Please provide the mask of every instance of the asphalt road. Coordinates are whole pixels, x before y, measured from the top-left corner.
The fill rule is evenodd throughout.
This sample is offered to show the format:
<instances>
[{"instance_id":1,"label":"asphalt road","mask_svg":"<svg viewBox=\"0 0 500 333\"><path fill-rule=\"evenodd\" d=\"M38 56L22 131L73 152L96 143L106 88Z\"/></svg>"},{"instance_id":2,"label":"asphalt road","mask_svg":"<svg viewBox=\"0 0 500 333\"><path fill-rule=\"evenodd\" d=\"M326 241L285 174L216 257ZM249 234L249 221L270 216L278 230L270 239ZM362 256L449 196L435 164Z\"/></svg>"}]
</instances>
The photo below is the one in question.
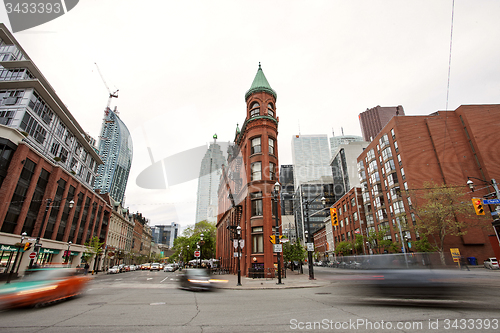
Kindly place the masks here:
<instances>
[{"instance_id":1,"label":"asphalt road","mask_svg":"<svg viewBox=\"0 0 500 333\"><path fill-rule=\"evenodd\" d=\"M478 278L471 278L471 284L477 279L487 292L482 295L469 295L465 285L460 301L441 301L433 303L370 299L359 293L352 281L343 280L330 268L315 268L316 278L332 280L327 287L269 290L220 290L213 292L192 292L177 289L177 273L138 271L112 275L100 274L91 283L85 295L42 308L9 310L0 312L0 332L122 332L290 332L294 331L323 332L331 331L346 332L500 332L500 312L497 305L500 293L496 283L500 279L500 274L477 274Z\"/></svg>"}]
</instances>

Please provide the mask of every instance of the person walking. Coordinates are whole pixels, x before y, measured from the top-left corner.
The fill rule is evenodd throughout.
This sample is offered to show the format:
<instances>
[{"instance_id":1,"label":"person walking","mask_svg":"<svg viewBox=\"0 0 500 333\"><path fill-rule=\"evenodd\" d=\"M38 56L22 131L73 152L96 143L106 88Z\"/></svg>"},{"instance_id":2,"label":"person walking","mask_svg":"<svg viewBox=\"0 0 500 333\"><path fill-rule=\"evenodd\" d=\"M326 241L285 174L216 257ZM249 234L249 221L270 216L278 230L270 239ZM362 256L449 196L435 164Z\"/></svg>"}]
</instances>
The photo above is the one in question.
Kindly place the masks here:
<instances>
[{"instance_id":1,"label":"person walking","mask_svg":"<svg viewBox=\"0 0 500 333\"><path fill-rule=\"evenodd\" d=\"M87 275L88 273L89 267L90 267L88 263L85 263L84 268L84 275Z\"/></svg>"}]
</instances>

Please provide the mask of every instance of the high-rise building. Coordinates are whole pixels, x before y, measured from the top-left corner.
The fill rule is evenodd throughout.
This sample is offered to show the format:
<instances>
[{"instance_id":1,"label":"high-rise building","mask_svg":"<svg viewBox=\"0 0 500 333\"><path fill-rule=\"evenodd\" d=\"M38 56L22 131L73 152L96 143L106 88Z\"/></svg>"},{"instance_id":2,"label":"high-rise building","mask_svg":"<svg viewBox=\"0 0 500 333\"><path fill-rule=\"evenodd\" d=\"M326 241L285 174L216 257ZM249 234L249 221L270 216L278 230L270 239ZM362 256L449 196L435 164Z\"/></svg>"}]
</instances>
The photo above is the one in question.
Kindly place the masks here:
<instances>
[{"instance_id":1,"label":"high-rise building","mask_svg":"<svg viewBox=\"0 0 500 333\"><path fill-rule=\"evenodd\" d=\"M98 167L98 176L94 185L94 189L98 189L103 193L109 193L112 198L117 201L123 203L124 196L132 162L133 153L132 138L125 124L119 117L115 109L113 112L108 106L105 111L105 115L102 125L98 149L104 163Z\"/></svg>"},{"instance_id":2,"label":"high-rise building","mask_svg":"<svg viewBox=\"0 0 500 333\"><path fill-rule=\"evenodd\" d=\"M255 276L254 272L264 275L268 271L273 277L278 256L273 251L273 245L269 240L275 233L277 224L280 231L280 212L273 199L273 192L274 186L278 179L278 160L277 137L278 120L276 112L276 93L269 84L259 63L258 71L250 88L245 95L246 107L246 117L241 129L236 131L235 148L241 152L241 160L233 158L235 154L229 153L228 168L222 168L222 180L218 190L219 208L217 227L217 257L222 258L222 266L236 273L238 260L234 256L233 239L237 238L237 226L241 228L240 236L244 243L241 259L241 270L243 274Z\"/></svg>"},{"instance_id":3,"label":"high-rise building","mask_svg":"<svg viewBox=\"0 0 500 333\"><path fill-rule=\"evenodd\" d=\"M281 215L282 221L283 235L287 237L290 241L294 241L296 238L296 230L293 207L294 199L294 194L293 169L293 165L281 165L280 169L280 173L281 193Z\"/></svg>"},{"instance_id":4,"label":"high-rise building","mask_svg":"<svg viewBox=\"0 0 500 333\"><path fill-rule=\"evenodd\" d=\"M359 118L363 139L370 142L376 137L381 130L389 121L393 116L404 115L404 108L400 105L395 107L385 107L377 106L359 114Z\"/></svg>"},{"instance_id":5,"label":"high-rise building","mask_svg":"<svg viewBox=\"0 0 500 333\"><path fill-rule=\"evenodd\" d=\"M202 160L200 168L200 172L198 180L196 223L201 221L216 222L217 220L217 209L218 199L217 195L220 179L220 172L222 165L225 165L225 159L220 146L215 140L211 143L205 155Z\"/></svg>"},{"instance_id":6,"label":"high-rise building","mask_svg":"<svg viewBox=\"0 0 500 333\"><path fill-rule=\"evenodd\" d=\"M152 226L151 229L152 233L153 241L158 244L162 244L172 248L174 244L174 240L179 236L179 224L172 221L171 225L160 225Z\"/></svg>"},{"instance_id":7,"label":"high-rise building","mask_svg":"<svg viewBox=\"0 0 500 333\"><path fill-rule=\"evenodd\" d=\"M340 145L346 145L352 142L355 142L364 141L363 138L364 137L352 135L343 135L339 136L334 136L330 138L330 143L331 153L333 157L337 150Z\"/></svg>"},{"instance_id":8,"label":"high-rise building","mask_svg":"<svg viewBox=\"0 0 500 333\"><path fill-rule=\"evenodd\" d=\"M330 148L328 144L328 139L327 135L297 135L292 138L292 160L294 168L294 185L296 190L301 184L310 182L314 183L318 183L322 182L327 183L331 183L332 174L329 163L330 159Z\"/></svg>"},{"instance_id":9,"label":"high-rise building","mask_svg":"<svg viewBox=\"0 0 500 333\"><path fill-rule=\"evenodd\" d=\"M469 192L467 196L480 198L495 190L486 184L492 184L492 179L500 179L499 165L500 157L496 144L500 139L498 128L500 128L500 105L462 105L454 111L439 111L426 116L409 116L392 118L357 159L368 232L372 233L386 227L390 233L384 238L400 243L402 238L408 239L411 247L412 242L420 238L417 226L419 222L413 207L418 203L413 190L423 191L425 182L465 188L469 177L484 181L475 181L480 187L473 192ZM495 231L472 227L477 217L457 216L457 220L471 226L464 229L467 233L460 236L447 235L443 251L448 254L450 248L458 248L463 257L487 258L493 255L493 249L499 245L496 236L488 236Z\"/></svg>"},{"instance_id":10,"label":"high-rise building","mask_svg":"<svg viewBox=\"0 0 500 333\"><path fill-rule=\"evenodd\" d=\"M336 151L333 152L333 156L330 162L333 176L333 188L335 197L334 202L338 200L353 187L360 186L357 167L357 158L370 143L363 141L349 141L344 144L338 144Z\"/></svg>"}]
</instances>

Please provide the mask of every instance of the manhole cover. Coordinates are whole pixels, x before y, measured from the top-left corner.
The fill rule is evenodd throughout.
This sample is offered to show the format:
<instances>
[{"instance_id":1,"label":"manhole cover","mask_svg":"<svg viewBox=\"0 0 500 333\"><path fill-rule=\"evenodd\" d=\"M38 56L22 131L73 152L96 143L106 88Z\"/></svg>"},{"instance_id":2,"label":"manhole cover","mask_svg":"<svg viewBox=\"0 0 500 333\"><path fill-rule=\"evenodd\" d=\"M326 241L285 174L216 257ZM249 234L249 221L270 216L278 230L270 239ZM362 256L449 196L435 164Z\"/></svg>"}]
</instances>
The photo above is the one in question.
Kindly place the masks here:
<instances>
[{"instance_id":1,"label":"manhole cover","mask_svg":"<svg viewBox=\"0 0 500 333\"><path fill-rule=\"evenodd\" d=\"M95 305L103 305L108 303L106 302L97 302L95 303L91 303L87 304L92 306Z\"/></svg>"}]
</instances>

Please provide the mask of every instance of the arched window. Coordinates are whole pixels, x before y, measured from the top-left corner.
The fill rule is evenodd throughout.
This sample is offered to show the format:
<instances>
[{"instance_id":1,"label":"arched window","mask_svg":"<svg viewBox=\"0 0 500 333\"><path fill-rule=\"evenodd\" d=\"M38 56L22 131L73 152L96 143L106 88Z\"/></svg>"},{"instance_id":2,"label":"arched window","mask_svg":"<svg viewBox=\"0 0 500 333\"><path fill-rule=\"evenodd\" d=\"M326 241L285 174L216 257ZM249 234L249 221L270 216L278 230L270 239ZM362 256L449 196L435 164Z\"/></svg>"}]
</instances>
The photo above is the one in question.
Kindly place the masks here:
<instances>
[{"instance_id":1,"label":"arched window","mask_svg":"<svg viewBox=\"0 0 500 333\"><path fill-rule=\"evenodd\" d=\"M272 104L270 102L267 107L267 114L272 117L274 117L274 109Z\"/></svg>"},{"instance_id":2,"label":"arched window","mask_svg":"<svg viewBox=\"0 0 500 333\"><path fill-rule=\"evenodd\" d=\"M261 115L260 114L260 107L259 103L256 102L252 104L250 112L250 118Z\"/></svg>"}]
</instances>

